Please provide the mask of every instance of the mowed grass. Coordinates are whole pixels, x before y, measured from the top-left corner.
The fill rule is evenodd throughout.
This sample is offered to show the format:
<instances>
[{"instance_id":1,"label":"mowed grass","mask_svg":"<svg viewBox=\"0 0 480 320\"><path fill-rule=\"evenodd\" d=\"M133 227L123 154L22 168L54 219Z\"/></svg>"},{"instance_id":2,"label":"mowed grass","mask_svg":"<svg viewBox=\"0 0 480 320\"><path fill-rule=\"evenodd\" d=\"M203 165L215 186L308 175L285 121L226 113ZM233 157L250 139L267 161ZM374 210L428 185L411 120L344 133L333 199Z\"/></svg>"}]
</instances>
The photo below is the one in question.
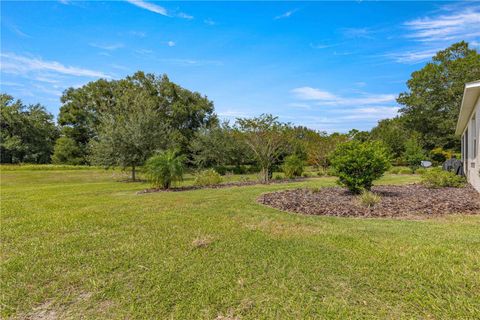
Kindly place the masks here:
<instances>
[{"instance_id":1,"label":"mowed grass","mask_svg":"<svg viewBox=\"0 0 480 320\"><path fill-rule=\"evenodd\" d=\"M1 290L1 313L3 318L78 319L214 319L220 316L233 319L393 318L471 319L480 317L480 216L455 216L423 220L361 219L309 216L286 213L257 204L256 199L261 193L289 188L330 186L334 184L334 178L317 178L295 183L197 190L185 192L165 192L137 195L137 191L146 188L148 184L119 182L124 177L117 172L97 170L23 171L8 170L1 173L1 243L2 247ZM406 183L418 181L415 175L389 175L379 183Z\"/></svg>"}]
</instances>

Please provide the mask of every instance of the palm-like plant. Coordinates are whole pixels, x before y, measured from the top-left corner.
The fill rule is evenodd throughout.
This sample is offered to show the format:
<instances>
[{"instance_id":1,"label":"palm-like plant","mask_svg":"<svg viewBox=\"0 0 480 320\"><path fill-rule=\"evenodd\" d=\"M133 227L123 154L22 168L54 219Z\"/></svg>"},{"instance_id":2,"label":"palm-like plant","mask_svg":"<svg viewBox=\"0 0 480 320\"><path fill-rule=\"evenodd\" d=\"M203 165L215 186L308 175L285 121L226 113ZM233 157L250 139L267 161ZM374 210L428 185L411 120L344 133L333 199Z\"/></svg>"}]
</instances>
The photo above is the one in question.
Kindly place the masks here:
<instances>
[{"instance_id":1,"label":"palm-like plant","mask_svg":"<svg viewBox=\"0 0 480 320\"><path fill-rule=\"evenodd\" d=\"M177 155L177 152L173 150L168 150L150 157L147 161L145 165L145 171L148 178L154 187L159 188L167 189L171 187L172 182L181 181L183 177L184 165L184 156Z\"/></svg>"}]
</instances>

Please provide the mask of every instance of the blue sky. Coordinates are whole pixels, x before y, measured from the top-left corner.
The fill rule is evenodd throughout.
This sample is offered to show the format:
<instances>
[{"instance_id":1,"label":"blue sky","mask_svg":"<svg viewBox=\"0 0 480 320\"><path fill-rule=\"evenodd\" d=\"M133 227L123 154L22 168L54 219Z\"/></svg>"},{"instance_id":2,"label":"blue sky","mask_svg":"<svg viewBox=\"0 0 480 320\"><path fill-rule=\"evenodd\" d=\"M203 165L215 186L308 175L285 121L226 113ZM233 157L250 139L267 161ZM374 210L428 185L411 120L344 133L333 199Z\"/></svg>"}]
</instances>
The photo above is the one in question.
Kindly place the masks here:
<instances>
[{"instance_id":1,"label":"blue sky","mask_svg":"<svg viewBox=\"0 0 480 320\"><path fill-rule=\"evenodd\" d=\"M168 75L171 80L189 89L201 92L214 101L217 114L226 119L270 113L277 115L284 121L330 132L355 128L365 130L374 126L379 119L395 116L398 108L394 98L406 88L405 83L413 71L422 67L434 53L457 41L465 40L478 49L480 45L480 2L154 2L148 1L84 2L67 0L43 2L1 1L1 90L30 103L40 102L56 115L61 104L59 98L64 88L77 87L100 77L118 79L139 70Z\"/></svg>"}]
</instances>

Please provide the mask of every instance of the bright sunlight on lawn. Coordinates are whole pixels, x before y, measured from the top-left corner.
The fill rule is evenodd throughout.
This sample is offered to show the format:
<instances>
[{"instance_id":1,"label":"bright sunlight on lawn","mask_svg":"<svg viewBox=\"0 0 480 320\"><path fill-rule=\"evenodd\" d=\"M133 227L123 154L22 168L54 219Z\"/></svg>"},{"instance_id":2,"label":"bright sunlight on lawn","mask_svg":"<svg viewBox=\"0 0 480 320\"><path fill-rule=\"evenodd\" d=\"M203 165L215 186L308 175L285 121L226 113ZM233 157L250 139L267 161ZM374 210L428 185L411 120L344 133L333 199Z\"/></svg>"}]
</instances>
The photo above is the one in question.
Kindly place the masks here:
<instances>
[{"instance_id":1,"label":"bright sunlight on lawn","mask_svg":"<svg viewBox=\"0 0 480 320\"><path fill-rule=\"evenodd\" d=\"M147 184L118 182L119 172L92 170L3 171L1 176L2 220L2 316L8 317L54 319L83 314L85 318L149 318L214 319L218 317L250 319L269 318L473 318L480 313L480 216L453 216L420 220L360 219L297 215L283 212L257 204L256 197L265 192L305 186L318 187L333 185L334 178L316 178L294 183L156 193L137 195L137 191L147 188ZM419 179L413 175L388 175L379 182L408 183Z\"/></svg>"}]
</instances>

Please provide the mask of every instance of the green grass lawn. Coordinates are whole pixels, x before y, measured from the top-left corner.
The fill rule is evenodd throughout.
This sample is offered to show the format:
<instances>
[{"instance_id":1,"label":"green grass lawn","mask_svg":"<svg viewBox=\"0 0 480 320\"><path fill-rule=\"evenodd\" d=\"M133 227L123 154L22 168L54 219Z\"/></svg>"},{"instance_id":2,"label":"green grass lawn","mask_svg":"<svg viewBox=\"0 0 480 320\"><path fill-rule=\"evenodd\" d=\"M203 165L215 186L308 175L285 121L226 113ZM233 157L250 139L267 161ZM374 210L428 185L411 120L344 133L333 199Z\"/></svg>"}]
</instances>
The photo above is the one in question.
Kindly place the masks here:
<instances>
[{"instance_id":1,"label":"green grass lawn","mask_svg":"<svg viewBox=\"0 0 480 320\"><path fill-rule=\"evenodd\" d=\"M220 316L243 319L392 318L472 319L480 317L480 216L455 216L426 220L362 219L308 216L287 213L259 205L255 200L261 193L288 188L329 186L334 184L333 178L317 178L294 183L136 195L137 191L146 188L147 184L118 182L123 176L118 172L95 170L8 170L1 173L1 243L2 247L1 290L1 311L3 318L81 319L214 319ZM414 175L389 175L380 183L409 183L419 179Z\"/></svg>"}]
</instances>

